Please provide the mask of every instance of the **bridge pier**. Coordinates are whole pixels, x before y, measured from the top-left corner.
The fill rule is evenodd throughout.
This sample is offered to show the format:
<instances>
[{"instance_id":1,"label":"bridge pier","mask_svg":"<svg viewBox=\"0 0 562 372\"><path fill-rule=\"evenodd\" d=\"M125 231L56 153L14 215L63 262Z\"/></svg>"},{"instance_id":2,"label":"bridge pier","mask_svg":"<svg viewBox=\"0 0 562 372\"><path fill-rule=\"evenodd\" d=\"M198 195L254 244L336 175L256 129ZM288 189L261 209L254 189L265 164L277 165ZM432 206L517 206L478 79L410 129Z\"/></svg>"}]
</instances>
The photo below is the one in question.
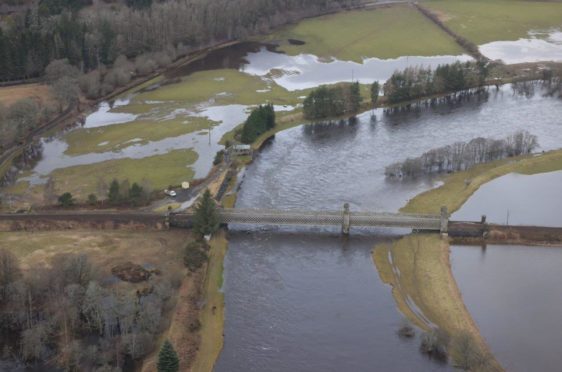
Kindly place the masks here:
<instances>
[{"instance_id":1,"label":"bridge pier","mask_svg":"<svg viewBox=\"0 0 562 372\"><path fill-rule=\"evenodd\" d=\"M442 206L441 208L440 215L440 232L443 236L448 234L448 223L449 217L448 210L446 206Z\"/></svg>"},{"instance_id":2,"label":"bridge pier","mask_svg":"<svg viewBox=\"0 0 562 372\"><path fill-rule=\"evenodd\" d=\"M342 217L342 234L347 235L349 235L350 231L351 222L350 221L350 208L348 203L345 203L344 206Z\"/></svg>"}]
</instances>

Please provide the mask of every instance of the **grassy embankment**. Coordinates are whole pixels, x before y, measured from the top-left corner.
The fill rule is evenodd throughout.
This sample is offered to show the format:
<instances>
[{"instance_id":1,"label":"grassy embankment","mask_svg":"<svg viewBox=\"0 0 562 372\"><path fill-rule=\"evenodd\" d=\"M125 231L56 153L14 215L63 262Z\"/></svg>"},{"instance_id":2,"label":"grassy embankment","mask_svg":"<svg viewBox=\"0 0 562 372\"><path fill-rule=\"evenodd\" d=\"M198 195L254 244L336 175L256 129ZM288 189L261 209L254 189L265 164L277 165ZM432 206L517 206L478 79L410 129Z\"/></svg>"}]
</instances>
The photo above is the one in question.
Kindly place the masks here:
<instances>
[{"instance_id":1,"label":"grassy embankment","mask_svg":"<svg viewBox=\"0 0 562 372\"><path fill-rule=\"evenodd\" d=\"M385 59L406 56L463 55L463 50L446 34L412 7L403 5L386 8L346 12L305 20L296 25L287 27L264 38L267 42L281 40L281 49L291 55L305 53L327 58L335 57L341 60L349 60L359 62L368 57L374 57ZM292 45L288 43L287 39L293 39L304 41L305 45Z\"/></svg>"},{"instance_id":2,"label":"grassy embankment","mask_svg":"<svg viewBox=\"0 0 562 372\"><path fill-rule=\"evenodd\" d=\"M224 231L220 231L210 242L209 261L203 291L205 298L205 307L200 311L201 331L201 341L197 355L192 367L193 371L211 372L223 346L224 312L224 295L222 291L223 279L223 262L226 254L228 243Z\"/></svg>"},{"instance_id":3,"label":"grassy embankment","mask_svg":"<svg viewBox=\"0 0 562 372\"><path fill-rule=\"evenodd\" d=\"M440 238L438 234L416 234L407 236L391 244L383 244L375 247L373 251L373 259L382 281L394 287L392 292L399 309L405 316L422 329L429 330L433 324L444 330L454 339L462 333L467 333L471 335L475 345L484 353L488 353L488 347L471 316L465 306L460 292L453 277L449 260L449 246L447 241ZM459 360L460 352L453 347L449 351L454 365ZM490 356L490 368L485 370L501 370L500 365Z\"/></svg>"},{"instance_id":4,"label":"grassy embankment","mask_svg":"<svg viewBox=\"0 0 562 372\"><path fill-rule=\"evenodd\" d=\"M527 37L530 30L545 30L562 27L562 3L553 1L485 0L430 0L422 4L438 14L442 21L455 32L473 42L477 44L482 44L499 40L514 40Z\"/></svg>"}]
</instances>

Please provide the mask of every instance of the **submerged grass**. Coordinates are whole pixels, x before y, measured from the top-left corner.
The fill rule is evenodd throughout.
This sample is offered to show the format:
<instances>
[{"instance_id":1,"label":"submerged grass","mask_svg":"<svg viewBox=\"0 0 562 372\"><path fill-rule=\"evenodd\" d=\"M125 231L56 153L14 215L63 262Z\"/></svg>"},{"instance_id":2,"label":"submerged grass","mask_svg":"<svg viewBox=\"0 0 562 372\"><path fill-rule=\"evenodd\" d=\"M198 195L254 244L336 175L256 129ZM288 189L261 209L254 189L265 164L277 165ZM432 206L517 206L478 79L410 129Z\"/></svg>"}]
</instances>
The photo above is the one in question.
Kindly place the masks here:
<instances>
[{"instance_id":1,"label":"submerged grass","mask_svg":"<svg viewBox=\"0 0 562 372\"><path fill-rule=\"evenodd\" d=\"M303 92L291 92L281 87L271 80L267 80L232 69L199 71L186 77L179 83L167 85L153 91L141 93L133 98L132 104L137 104L143 101L170 101L183 102L187 104L197 104L211 100L216 105L236 104L251 105L262 104L268 102L281 105L293 105L299 102L298 98Z\"/></svg>"},{"instance_id":2,"label":"submerged grass","mask_svg":"<svg viewBox=\"0 0 562 372\"><path fill-rule=\"evenodd\" d=\"M133 159L129 158L112 160L86 165L82 165L59 169L52 172L51 177L54 184L55 193L59 195L65 192L71 192L75 197L83 200L91 193L96 194L100 197L105 197L104 191L113 179L122 180L128 179L130 183L137 182L149 186L153 189L162 189L172 185L176 185L193 178L195 172L189 167L197 160L198 156L193 150L175 150L163 155L157 155L139 159Z\"/></svg>"},{"instance_id":3,"label":"submerged grass","mask_svg":"<svg viewBox=\"0 0 562 372\"><path fill-rule=\"evenodd\" d=\"M146 144L151 141L156 141L171 137L175 137L208 128L215 123L205 118L191 117L183 117L179 116L171 120L161 121L157 121L141 120L128 123L110 125L96 128L85 128L72 131L65 138L69 146L65 153L68 155L77 155L91 153L100 153L110 151L117 151L132 145Z\"/></svg>"},{"instance_id":4,"label":"submerged grass","mask_svg":"<svg viewBox=\"0 0 562 372\"><path fill-rule=\"evenodd\" d=\"M484 0L431 0L422 4L438 14L445 24L458 34L477 44L481 44L499 40L516 40L520 38L527 37L530 30L545 30L562 27L562 3L553 1Z\"/></svg>"},{"instance_id":5,"label":"submerged grass","mask_svg":"<svg viewBox=\"0 0 562 372\"><path fill-rule=\"evenodd\" d=\"M401 209L402 212L423 213L439 213L440 206L447 206L450 214L460 208L469 197L482 185L496 178L509 173L535 174L559 170L562 170L562 150L555 150L547 153L500 160L485 164L481 164L469 170L445 176L443 185L418 195L409 201L407 205Z\"/></svg>"},{"instance_id":6,"label":"submerged grass","mask_svg":"<svg viewBox=\"0 0 562 372\"><path fill-rule=\"evenodd\" d=\"M406 56L457 55L463 53L462 49L446 34L412 7L405 5L386 8L345 12L306 20L265 37L265 41L282 41L281 49L291 55L306 53L326 58L334 57L339 59L360 62L366 57L376 57L384 59ZM287 42L288 38L304 41L305 45L292 45Z\"/></svg>"},{"instance_id":7,"label":"submerged grass","mask_svg":"<svg viewBox=\"0 0 562 372\"><path fill-rule=\"evenodd\" d=\"M200 315L201 327L201 341L197 355L192 368L193 371L211 372L223 346L224 312L224 295L222 291L223 279L223 264L227 249L228 243L224 231L220 231L210 242L209 262L204 286L205 300L205 306L201 311Z\"/></svg>"}]
</instances>

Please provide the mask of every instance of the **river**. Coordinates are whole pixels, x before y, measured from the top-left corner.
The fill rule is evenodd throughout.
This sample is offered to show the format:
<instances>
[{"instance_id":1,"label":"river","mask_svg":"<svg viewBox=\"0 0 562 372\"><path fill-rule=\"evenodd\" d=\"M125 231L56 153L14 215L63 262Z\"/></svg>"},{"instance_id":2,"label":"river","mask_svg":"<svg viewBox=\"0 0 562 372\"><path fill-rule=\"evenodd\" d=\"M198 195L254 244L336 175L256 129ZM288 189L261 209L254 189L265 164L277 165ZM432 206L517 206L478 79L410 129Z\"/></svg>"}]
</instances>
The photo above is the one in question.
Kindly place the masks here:
<instances>
[{"instance_id":1,"label":"river","mask_svg":"<svg viewBox=\"0 0 562 372\"><path fill-rule=\"evenodd\" d=\"M498 360L509 371L526 371L535 370L548 371L559 370L562 363L560 348L562 341L562 323L558 320L562 309L562 288L559 284L562 280L562 248L514 246L487 246L485 251L478 247L452 246L451 257L453 273L463 296L466 305ZM473 216L475 207L482 207L494 222L506 222L508 209L510 224L562 226L562 220L560 191L562 187L562 171L527 176L511 174L496 179L477 191L456 214L455 218Z\"/></svg>"},{"instance_id":2,"label":"river","mask_svg":"<svg viewBox=\"0 0 562 372\"><path fill-rule=\"evenodd\" d=\"M216 365L216 371L286 371L325 370L329 371L398 370L433 370L447 368L423 357L418 351L418 341L404 343L396 335L401 316L398 312L389 287L383 285L372 263L370 253L376 243L401 232L381 229L375 237L353 231L349 241L338 238L335 230L317 228L313 235L310 230L282 228L289 233L279 233L277 228L263 229L245 229L234 226L225 263L225 282L226 316L224 349ZM377 120L371 120L371 112L361 115L356 124L313 125L297 127L278 134L271 144L266 146L246 172L237 203L238 207L336 209L349 201L353 210L374 210L397 211L409 198L435 185L430 181L389 182L384 179L384 167L393 162L419 155L429 149L482 136L500 138L523 128L536 135L543 150L558 148L562 138L562 101L538 95L527 97L514 94L508 86L498 91L492 90L488 100L474 100L459 106L441 106L434 109L388 116L376 110Z\"/></svg>"}]
</instances>

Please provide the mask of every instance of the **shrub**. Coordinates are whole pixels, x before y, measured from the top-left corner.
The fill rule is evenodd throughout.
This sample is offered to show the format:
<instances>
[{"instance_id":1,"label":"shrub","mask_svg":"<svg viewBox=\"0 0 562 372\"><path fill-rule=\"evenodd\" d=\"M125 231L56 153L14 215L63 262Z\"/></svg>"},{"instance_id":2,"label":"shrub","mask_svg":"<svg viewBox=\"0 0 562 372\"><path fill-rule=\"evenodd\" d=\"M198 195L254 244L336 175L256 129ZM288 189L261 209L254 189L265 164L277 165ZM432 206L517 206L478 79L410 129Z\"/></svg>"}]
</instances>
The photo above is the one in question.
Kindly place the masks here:
<instances>
[{"instance_id":1,"label":"shrub","mask_svg":"<svg viewBox=\"0 0 562 372\"><path fill-rule=\"evenodd\" d=\"M208 258L206 253L207 247L206 243L203 241L195 241L188 244L185 249L184 254L184 265L190 270L188 271L194 272L201 268Z\"/></svg>"},{"instance_id":2,"label":"shrub","mask_svg":"<svg viewBox=\"0 0 562 372\"><path fill-rule=\"evenodd\" d=\"M214 165L218 165L218 164L222 163L222 162L224 158L224 150L221 150L216 153L213 163Z\"/></svg>"},{"instance_id":3,"label":"shrub","mask_svg":"<svg viewBox=\"0 0 562 372\"><path fill-rule=\"evenodd\" d=\"M415 336L415 329L413 325L407 319L403 319L401 323L400 327L398 331L398 335L403 338L411 338Z\"/></svg>"},{"instance_id":4,"label":"shrub","mask_svg":"<svg viewBox=\"0 0 562 372\"><path fill-rule=\"evenodd\" d=\"M59 204L63 207L69 207L73 205L74 205L74 200L72 194L68 192L65 193L59 196L58 200Z\"/></svg>"},{"instance_id":5,"label":"shrub","mask_svg":"<svg viewBox=\"0 0 562 372\"><path fill-rule=\"evenodd\" d=\"M439 329L432 330L423 334L421 340L420 351L438 360L446 361L448 357L448 353L449 337L447 333Z\"/></svg>"},{"instance_id":6,"label":"shrub","mask_svg":"<svg viewBox=\"0 0 562 372\"><path fill-rule=\"evenodd\" d=\"M92 205L96 205L98 201L97 196L94 194L89 194L88 197L88 204Z\"/></svg>"}]
</instances>

